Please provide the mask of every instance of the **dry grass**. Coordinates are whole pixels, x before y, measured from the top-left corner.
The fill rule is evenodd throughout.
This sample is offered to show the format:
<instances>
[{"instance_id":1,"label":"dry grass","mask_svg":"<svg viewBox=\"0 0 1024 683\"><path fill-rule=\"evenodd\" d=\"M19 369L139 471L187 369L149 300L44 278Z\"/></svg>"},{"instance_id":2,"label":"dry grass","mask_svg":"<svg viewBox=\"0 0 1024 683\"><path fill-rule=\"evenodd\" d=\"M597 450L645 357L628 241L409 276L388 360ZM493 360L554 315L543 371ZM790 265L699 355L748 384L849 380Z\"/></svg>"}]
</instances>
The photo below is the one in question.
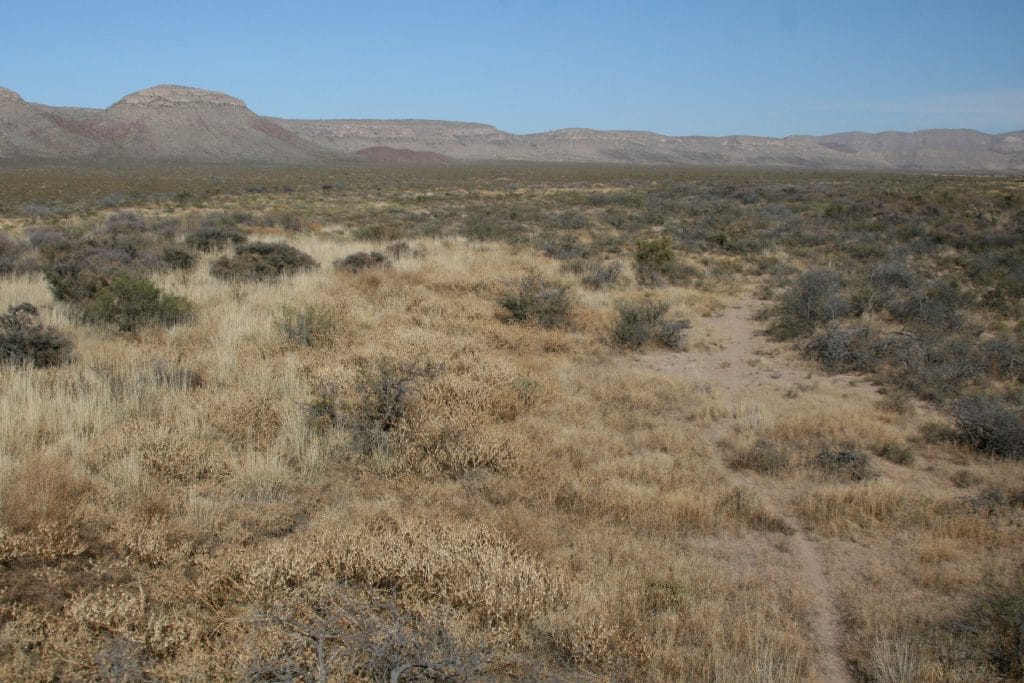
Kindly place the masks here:
<instances>
[{"instance_id":1,"label":"dry grass","mask_svg":"<svg viewBox=\"0 0 1024 683\"><path fill-rule=\"evenodd\" d=\"M685 258L702 275L686 286L663 287L657 295L694 324L690 350L637 356L611 343L617 302L640 291L627 277L610 289L574 288L571 324L552 329L504 320L498 301L523 273L568 282L558 262L526 247L450 236L409 238L412 253L387 270L335 271L331 263L382 244L353 238L359 228L422 200L404 191L347 205L308 232L261 229L259 239L284 241L314 257L320 267L272 282L225 282L208 274L219 253L202 254L194 271L159 273L155 284L196 304L195 322L126 334L84 323L67 304L55 302L40 274L20 274L0 281L0 309L28 300L75 343L75 363L47 369L0 367L0 679L190 678L235 679L281 676L287 663L318 673L317 642L329 649L334 680L385 676L407 650L483 679L803 681L824 678L823 649L828 648L862 681L967 680L994 676L982 656L944 657L949 625L988 579L1007 584L1019 569L1022 513L1009 484L1024 479L1024 464L980 459L954 444L916 441L918 426L940 418L925 405L894 419L871 385L823 376L789 349L728 326L760 277L733 255ZM847 446L874 455L885 444L908 445L915 457L901 464L869 454L873 480L844 482L804 465L823 448ZM837 642L824 644L814 626L821 599L794 547L811 542L832 587L842 632ZM384 420L366 390L380 368L431 367L400 382ZM227 197L222 208L285 210L287 198ZM315 311L316 335L293 335L281 319L288 312ZM510 197L549 198L540 187L517 189ZM327 400L330 418L316 419L309 406ZM359 439L368 419L376 430L372 448ZM485 195L474 189L457 201L478 201ZM581 208L597 221L600 205Z\"/></svg>"}]
</instances>

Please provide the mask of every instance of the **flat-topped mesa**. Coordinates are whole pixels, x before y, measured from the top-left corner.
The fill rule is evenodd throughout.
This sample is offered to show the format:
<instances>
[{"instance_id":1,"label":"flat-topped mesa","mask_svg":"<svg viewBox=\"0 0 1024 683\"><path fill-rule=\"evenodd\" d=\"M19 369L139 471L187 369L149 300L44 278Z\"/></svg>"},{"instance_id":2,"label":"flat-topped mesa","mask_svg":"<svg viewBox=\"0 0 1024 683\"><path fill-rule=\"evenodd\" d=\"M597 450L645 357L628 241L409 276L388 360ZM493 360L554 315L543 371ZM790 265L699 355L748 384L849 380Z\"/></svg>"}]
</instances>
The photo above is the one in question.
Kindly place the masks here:
<instances>
[{"instance_id":1,"label":"flat-topped mesa","mask_svg":"<svg viewBox=\"0 0 1024 683\"><path fill-rule=\"evenodd\" d=\"M173 107L186 105L227 106L246 108L245 103L241 100L222 93L195 88L175 85L159 85L127 95L109 108L113 109L131 107Z\"/></svg>"},{"instance_id":2,"label":"flat-topped mesa","mask_svg":"<svg viewBox=\"0 0 1024 683\"><path fill-rule=\"evenodd\" d=\"M1 87L0 88L0 102L24 102L23 98L17 93L11 90Z\"/></svg>"}]
</instances>

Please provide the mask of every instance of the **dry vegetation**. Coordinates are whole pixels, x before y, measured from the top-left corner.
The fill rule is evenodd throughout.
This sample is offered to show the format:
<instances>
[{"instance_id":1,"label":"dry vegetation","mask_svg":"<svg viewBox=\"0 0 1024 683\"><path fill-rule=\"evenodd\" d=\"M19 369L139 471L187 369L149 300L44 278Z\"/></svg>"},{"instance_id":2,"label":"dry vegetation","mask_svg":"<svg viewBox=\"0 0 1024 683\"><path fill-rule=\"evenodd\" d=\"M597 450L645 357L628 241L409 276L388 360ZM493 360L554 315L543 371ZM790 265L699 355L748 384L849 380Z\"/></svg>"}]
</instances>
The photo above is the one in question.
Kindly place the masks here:
<instances>
[{"instance_id":1,"label":"dry vegetation","mask_svg":"<svg viewBox=\"0 0 1024 683\"><path fill-rule=\"evenodd\" d=\"M680 171L567 166L380 169L353 167L339 170L27 169L0 171L0 675L4 680L488 680L957 681L1024 677L1024 470L1022 301L1024 290L1024 185L1014 179Z\"/></svg>"}]
</instances>

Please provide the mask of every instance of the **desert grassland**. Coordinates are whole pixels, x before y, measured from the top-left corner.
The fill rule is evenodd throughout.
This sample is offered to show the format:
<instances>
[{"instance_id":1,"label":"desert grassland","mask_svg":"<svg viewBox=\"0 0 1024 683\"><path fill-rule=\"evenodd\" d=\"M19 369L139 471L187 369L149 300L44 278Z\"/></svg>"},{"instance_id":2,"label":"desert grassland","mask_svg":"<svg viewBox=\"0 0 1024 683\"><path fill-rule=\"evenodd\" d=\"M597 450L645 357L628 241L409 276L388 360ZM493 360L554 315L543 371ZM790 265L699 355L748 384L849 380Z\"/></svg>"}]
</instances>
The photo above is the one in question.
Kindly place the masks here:
<instances>
[{"instance_id":1,"label":"desert grassland","mask_svg":"<svg viewBox=\"0 0 1024 683\"><path fill-rule=\"evenodd\" d=\"M86 236L119 220L178 244L209 218L240 225L251 241L285 242L312 256L318 267L267 281L223 280L209 266L231 249L200 253L190 270L149 269L155 285L194 304L191 320L124 331L86 319L76 304L58 300L35 266L14 268L0 279L0 310L27 301L73 342L73 361L56 367L0 366L0 677L12 679L391 679L395 674L469 679L802 681L828 678L828 657L837 658L852 681L991 680L1014 675L1014 618L1020 618L1024 463L979 452L948 435L949 403L870 384L865 373L828 374L787 342L771 341L725 324L736 307L754 317L798 272L831 262L833 245L814 233L849 228L820 222L865 217L830 207L875 202L893 225L918 222L939 197L958 220L989 210L992 229L1009 233L1024 196L1014 180L682 172L560 169L485 169L466 179L453 170L348 171L344 188L321 182L297 189L149 195L8 210L2 221L14 241L46 229ZM625 349L615 339L622 302L654 299L693 324L683 350ZM513 321L500 302L527 275L567 286L571 309L557 326ZM350 272L330 264L351 254L380 250L394 239L407 241L390 268ZM1019 341L1019 302L996 310L969 309L973 321ZM813 459L829 448L866 454L871 477L821 469ZM910 254L915 268L952 267L965 248L940 242L934 251ZM664 238L672 263L651 273L635 253ZM621 271L591 287L585 278L613 262ZM1017 377L1000 375L991 385L1012 399ZM917 247L913 237L881 234L882 245ZM808 573L805 553L813 551L827 586ZM822 612L834 612L836 633L822 636ZM871 265L889 254L845 255ZM894 199L890 183L913 186Z\"/></svg>"}]
</instances>

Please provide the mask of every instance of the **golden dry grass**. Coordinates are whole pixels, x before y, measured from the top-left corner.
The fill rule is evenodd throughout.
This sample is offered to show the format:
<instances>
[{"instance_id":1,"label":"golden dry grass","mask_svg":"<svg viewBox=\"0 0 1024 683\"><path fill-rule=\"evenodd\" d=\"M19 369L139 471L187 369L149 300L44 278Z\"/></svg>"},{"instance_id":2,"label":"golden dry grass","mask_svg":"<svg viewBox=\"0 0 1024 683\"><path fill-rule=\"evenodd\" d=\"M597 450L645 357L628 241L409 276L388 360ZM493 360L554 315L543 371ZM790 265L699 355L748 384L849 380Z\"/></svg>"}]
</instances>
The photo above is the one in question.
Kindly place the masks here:
<instances>
[{"instance_id":1,"label":"golden dry grass","mask_svg":"<svg viewBox=\"0 0 1024 683\"><path fill-rule=\"evenodd\" d=\"M729 306L752 306L749 283L663 288L659 295L694 324L692 349L673 356L624 354L609 342L617 300L638 294L628 279L612 290L577 290L572 325L561 331L503 322L496 302L509 283L526 271L574 284L552 261L527 248L450 238L413 240L419 256L400 259L394 269L353 274L332 270L333 260L380 245L354 240L340 223L302 234L266 233L313 255L321 268L272 283L229 284L208 275L209 255L190 273L161 275L157 284L196 303L199 317L191 324L124 334L80 323L68 305L54 301L41 275L12 276L0 281L0 308L29 300L76 342L76 362L51 369L0 366L0 679L259 678L289 657L308 671L320 671L310 624L331 624L332 680L370 676L366 643L419 637L391 630L398 615L448 634L444 653L420 644L421 655L485 661L471 679L799 681L824 679L823 656L834 655L866 681L967 680L991 675L972 659L947 657L935 634L984 579L1003 583L1016 572L1023 540L1019 508L979 511L964 501L985 488L1024 477L1021 463L983 461L951 445L914 442L917 426L937 418L925 407L895 421L872 386L823 376L789 351L720 324ZM403 404L403 417L378 448L361 451L344 416L358 414L365 378L388 363L435 364L441 371L417 379ZM869 453L884 443L910 444L917 457L909 467L871 458L877 477L863 482L837 481L805 464L821 447L846 443ZM822 600L793 546L810 542L824 567L840 629L837 642L824 642L816 629ZM761 438L785 451L788 465L773 474L732 470L727 464ZM313 311L322 327L312 346L287 339L280 326L289 308ZM313 421L308 406L321 394L336 397L341 422ZM977 483L965 492L949 478L965 468ZM202 386L174 379L168 368L194 371Z\"/></svg>"}]
</instances>

